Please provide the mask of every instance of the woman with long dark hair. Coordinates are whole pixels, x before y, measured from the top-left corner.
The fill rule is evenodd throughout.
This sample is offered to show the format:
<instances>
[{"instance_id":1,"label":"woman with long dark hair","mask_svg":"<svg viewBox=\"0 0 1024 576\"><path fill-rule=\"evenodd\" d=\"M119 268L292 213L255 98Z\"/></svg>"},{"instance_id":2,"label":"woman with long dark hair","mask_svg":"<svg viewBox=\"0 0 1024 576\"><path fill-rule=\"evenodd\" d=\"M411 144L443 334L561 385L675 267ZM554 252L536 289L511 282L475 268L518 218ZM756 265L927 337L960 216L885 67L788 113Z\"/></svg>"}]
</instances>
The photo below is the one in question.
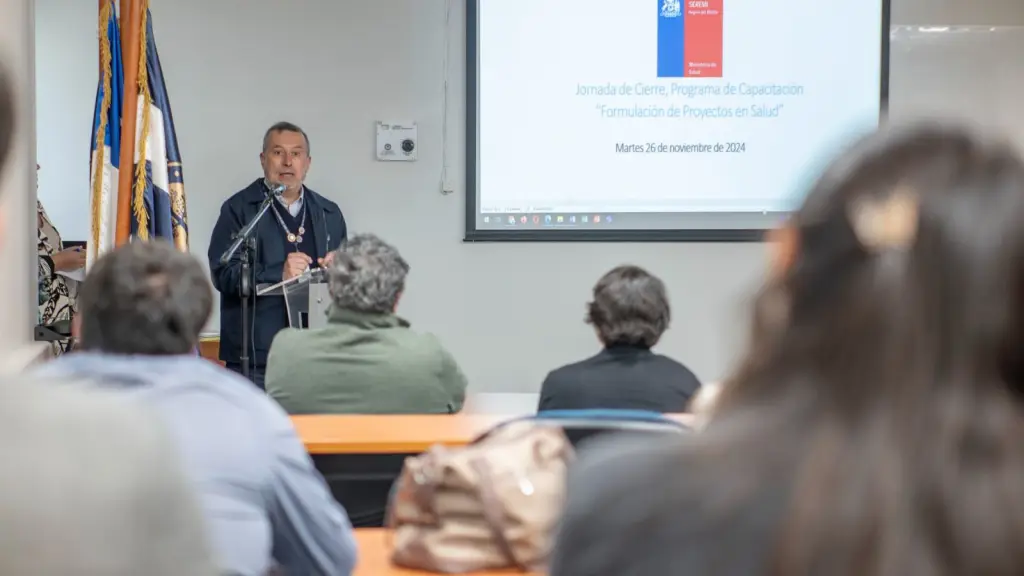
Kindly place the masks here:
<instances>
[{"instance_id":1,"label":"woman with long dark hair","mask_svg":"<svg viewBox=\"0 0 1024 576\"><path fill-rule=\"evenodd\" d=\"M789 222L773 235L770 278L756 299L751 346L733 375L725 382L705 432L655 446L609 447L585 459L571 480L567 510L552 563L551 576L773 575L890 576L1017 575L1024 569L1024 422L1021 400L1024 363L1024 164L1010 147L955 129L927 127L875 134L833 162Z\"/></svg>"}]
</instances>

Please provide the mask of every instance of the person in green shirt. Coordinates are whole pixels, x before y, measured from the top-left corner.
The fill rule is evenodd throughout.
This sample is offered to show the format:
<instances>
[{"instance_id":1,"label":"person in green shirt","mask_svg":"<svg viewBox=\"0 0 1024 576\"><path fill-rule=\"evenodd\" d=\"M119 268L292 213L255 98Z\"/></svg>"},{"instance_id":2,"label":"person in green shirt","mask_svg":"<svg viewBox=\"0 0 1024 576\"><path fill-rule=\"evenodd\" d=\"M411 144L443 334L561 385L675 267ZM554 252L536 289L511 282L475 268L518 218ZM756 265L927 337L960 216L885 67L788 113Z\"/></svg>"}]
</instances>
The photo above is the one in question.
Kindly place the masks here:
<instances>
[{"instance_id":1,"label":"person in green shirt","mask_svg":"<svg viewBox=\"0 0 1024 576\"><path fill-rule=\"evenodd\" d=\"M462 410L467 382L455 360L434 335L414 331L395 311L404 289L410 267L395 248L373 234L360 234L348 239L326 259L329 291L332 299L327 326L313 329L285 329L276 335L268 355L266 390L289 414L408 414L453 413Z\"/></svg>"}]
</instances>

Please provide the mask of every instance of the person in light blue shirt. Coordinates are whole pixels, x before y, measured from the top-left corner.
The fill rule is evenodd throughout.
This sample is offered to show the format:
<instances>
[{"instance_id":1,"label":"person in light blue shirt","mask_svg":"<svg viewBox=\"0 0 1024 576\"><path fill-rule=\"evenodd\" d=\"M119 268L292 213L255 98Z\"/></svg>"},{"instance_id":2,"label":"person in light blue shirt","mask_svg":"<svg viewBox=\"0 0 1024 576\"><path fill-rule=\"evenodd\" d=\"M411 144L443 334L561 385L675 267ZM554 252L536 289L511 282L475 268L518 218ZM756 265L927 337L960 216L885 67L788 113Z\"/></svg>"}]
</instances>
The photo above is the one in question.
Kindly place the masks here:
<instances>
[{"instance_id":1,"label":"person in light blue shirt","mask_svg":"<svg viewBox=\"0 0 1024 576\"><path fill-rule=\"evenodd\" d=\"M160 413L178 444L189 476L200 497L223 573L241 576L260 576L277 565L291 575L349 575L356 561L356 544L347 513L333 498L322 476L318 473L285 412L276 403L242 377L196 355L194 351L212 309L212 290L198 261L161 240L130 243L100 258L80 289L79 351L43 365L38 371L58 379L88 380L100 387L116 389Z\"/></svg>"}]
</instances>

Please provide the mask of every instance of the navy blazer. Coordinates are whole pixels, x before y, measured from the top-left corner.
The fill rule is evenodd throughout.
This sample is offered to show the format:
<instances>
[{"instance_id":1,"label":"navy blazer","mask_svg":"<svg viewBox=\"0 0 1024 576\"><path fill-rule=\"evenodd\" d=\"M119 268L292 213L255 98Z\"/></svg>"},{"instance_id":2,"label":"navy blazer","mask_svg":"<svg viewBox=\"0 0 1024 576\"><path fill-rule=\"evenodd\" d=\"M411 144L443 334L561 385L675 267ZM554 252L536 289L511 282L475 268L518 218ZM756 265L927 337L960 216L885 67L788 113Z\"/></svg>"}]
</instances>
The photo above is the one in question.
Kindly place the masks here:
<instances>
[{"instance_id":1,"label":"navy blazer","mask_svg":"<svg viewBox=\"0 0 1024 576\"><path fill-rule=\"evenodd\" d=\"M238 254L224 266L220 262L220 257L230 246L234 237L258 212L267 192L261 177L228 199L223 204L209 244L208 257L213 285L220 293L220 359L226 362L238 363L241 350L241 302L240 291L241 263ZM337 204L305 187L302 200L311 219L317 259L336 249L346 239L347 229L343 214ZM260 222L255 231L256 245L252 264L253 292L257 284L281 282L286 258L285 244L273 216L268 214ZM250 356L257 366L265 366L267 353L276 333L289 325L283 297L263 296L255 299L255 306L249 307L253 316Z\"/></svg>"},{"instance_id":2,"label":"navy blazer","mask_svg":"<svg viewBox=\"0 0 1024 576\"><path fill-rule=\"evenodd\" d=\"M670 413L685 412L691 398L699 389L701 385L697 377L686 367L673 359L657 354L646 348L637 346L618 345L606 348L591 358L556 369L549 374L542 385L538 410L611 409L631 409Z\"/></svg>"}]
</instances>

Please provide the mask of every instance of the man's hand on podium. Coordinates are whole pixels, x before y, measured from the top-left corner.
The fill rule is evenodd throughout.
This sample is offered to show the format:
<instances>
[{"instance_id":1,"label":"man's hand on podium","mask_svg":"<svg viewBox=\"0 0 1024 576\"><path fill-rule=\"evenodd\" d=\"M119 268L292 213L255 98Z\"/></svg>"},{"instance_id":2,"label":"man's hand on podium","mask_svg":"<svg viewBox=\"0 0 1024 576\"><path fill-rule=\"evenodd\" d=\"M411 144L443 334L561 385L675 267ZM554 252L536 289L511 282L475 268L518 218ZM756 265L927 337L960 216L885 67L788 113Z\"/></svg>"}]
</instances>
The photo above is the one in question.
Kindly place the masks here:
<instances>
[{"instance_id":1,"label":"man's hand on podium","mask_svg":"<svg viewBox=\"0 0 1024 576\"><path fill-rule=\"evenodd\" d=\"M309 269L312 259L304 253L300 252L293 252L288 254L287 258L284 264L282 280L287 280L299 276Z\"/></svg>"},{"instance_id":2,"label":"man's hand on podium","mask_svg":"<svg viewBox=\"0 0 1024 576\"><path fill-rule=\"evenodd\" d=\"M329 267L333 261L335 252L331 251L324 258L320 258L318 261L320 267L325 269Z\"/></svg>"}]
</instances>

